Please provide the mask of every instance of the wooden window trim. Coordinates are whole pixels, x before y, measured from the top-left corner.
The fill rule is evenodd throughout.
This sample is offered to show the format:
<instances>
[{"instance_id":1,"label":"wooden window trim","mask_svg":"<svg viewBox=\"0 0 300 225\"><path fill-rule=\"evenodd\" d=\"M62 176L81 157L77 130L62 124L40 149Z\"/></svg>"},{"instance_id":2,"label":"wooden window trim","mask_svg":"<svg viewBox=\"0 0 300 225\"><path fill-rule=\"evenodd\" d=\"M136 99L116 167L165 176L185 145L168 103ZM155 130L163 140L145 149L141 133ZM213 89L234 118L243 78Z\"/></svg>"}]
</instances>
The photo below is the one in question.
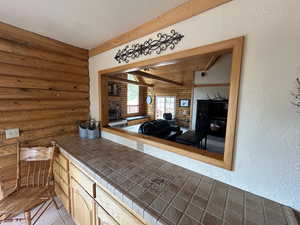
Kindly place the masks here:
<instances>
[{"instance_id":1,"label":"wooden window trim","mask_svg":"<svg viewBox=\"0 0 300 225\"><path fill-rule=\"evenodd\" d=\"M102 70L98 72L99 76L99 95L101 102L100 118L104 127L103 130L107 132L121 136L160 148L172 152L197 160L229 170L233 170L232 164L235 144L236 122L238 106L238 98L240 78L243 52L244 38L243 36L219 42L182 51L138 62L115 67L108 69ZM107 75L111 75L120 72L139 69L145 66L151 66L163 62L176 60L202 54L221 53L227 53L232 52L232 62L230 78L229 95L228 118L224 155L223 159L212 154L206 154L200 150L196 152L196 148L191 147L161 139L133 133L114 128L106 128L108 121L107 98Z\"/></svg>"},{"instance_id":2,"label":"wooden window trim","mask_svg":"<svg viewBox=\"0 0 300 225\"><path fill-rule=\"evenodd\" d=\"M174 111L175 111L173 115L172 113L172 117L175 118L176 116L176 97L175 95L171 95L167 94L166 95L158 94L154 96L155 98L155 102L157 102L157 97L166 97L164 98L169 97L173 97L175 99L174 104ZM156 113L157 107L156 103L155 105L155 114L154 116L156 120L157 118ZM166 108L166 101L164 107Z\"/></svg>"},{"instance_id":3,"label":"wooden window trim","mask_svg":"<svg viewBox=\"0 0 300 225\"><path fill-rule=\"evenodd\" d=\"M127 86L127 101L126 110L126 114L129 115L139 114L140 112L140 106L141 106L140 102L141 104L140 99L141 101L140 97L142 96L140 96L141 92L140 93L141 89L140 91L140 86L136 84L132 84L132 85L136 85L138 89L138 105L129 105L128 102L128 85L131 83L128 83ZM138 110L137 112L129 113L128 106L137 106Z\"/></svg>"}]
</instances>

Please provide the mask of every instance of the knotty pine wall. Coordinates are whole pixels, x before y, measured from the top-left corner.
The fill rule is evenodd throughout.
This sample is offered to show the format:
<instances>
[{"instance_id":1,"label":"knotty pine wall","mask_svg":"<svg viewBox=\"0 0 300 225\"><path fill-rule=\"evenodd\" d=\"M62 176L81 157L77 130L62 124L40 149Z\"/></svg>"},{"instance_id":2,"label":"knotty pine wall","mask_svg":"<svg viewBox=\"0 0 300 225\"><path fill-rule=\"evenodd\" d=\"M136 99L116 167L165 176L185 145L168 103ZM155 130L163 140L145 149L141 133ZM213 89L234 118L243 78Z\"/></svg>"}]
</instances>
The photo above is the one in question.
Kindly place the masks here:
<instances>
[{"instance_id":1,"label":"knotty pine wall","mask_svg":"<svg viewBox=\"0 0 300 225\"><path fill-rule=\"evenodd\" d=\"M51 139L59 136L73 134L77 132L75 124L76 120L84 120L88 119L89 113L89 82L88 59L88 51L17 28L0 22L0 131L9 128L21 128L21 135L18 139L26 146L39 145L47 145ZM0 146L4 144L14 142L15 140L2 140L0 142Z\"/></svg>"}]
</instances>

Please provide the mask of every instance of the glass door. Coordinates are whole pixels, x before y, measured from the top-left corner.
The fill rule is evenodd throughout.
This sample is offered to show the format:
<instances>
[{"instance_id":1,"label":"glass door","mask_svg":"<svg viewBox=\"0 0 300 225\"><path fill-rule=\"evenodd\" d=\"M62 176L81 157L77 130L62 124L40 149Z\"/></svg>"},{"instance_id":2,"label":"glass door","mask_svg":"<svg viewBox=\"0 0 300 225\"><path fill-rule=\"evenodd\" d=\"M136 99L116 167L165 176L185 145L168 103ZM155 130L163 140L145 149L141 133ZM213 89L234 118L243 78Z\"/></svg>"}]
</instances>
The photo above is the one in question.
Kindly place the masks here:
<instances>
[{"instance_id":1,"label":"glass door","mask_svg":"<svg viewBox=\"0 0 300 225\"><path fill-rule=\"evenodd\" d=\"M176 106L176 100L175 96L156 96L156 114L155 112L156 119L163 119L163 114L166 113L170 113L172 114L172 118L175 118Z\"/></svg>"}]
</instances>

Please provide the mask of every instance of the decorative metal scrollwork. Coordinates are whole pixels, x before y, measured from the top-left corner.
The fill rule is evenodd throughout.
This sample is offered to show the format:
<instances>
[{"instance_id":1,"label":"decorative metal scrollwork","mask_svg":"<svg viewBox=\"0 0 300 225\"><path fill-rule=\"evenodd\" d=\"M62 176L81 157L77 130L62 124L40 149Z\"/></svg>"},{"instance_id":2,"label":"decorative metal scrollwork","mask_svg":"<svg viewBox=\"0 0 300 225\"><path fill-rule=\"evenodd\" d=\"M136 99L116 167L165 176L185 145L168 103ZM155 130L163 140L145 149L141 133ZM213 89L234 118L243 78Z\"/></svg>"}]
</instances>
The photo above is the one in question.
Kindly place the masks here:
<instances>
[{"instance_id":1,"label":"decorative metal scrollwork","mask_svg":"<svg viewBox=\"0 0 300 225\"><path fill-rule=\"evenodd\" d=\"M159 54L163 51L167 50L169 47L172 51L173 50L177 44L181 41L184 36L185 35L180 34L174 30L171 30L170 34L166 34L158 33L157 36L157 40L150 39L141 44L133 44L130 49L129 45L128 45L123 49L118 50L117 54L114 58L118 61L118 63L124 62L128 63L130 59L135 59L141 56L142 55L150 55L154 52L158 53Z\"/></svg>"},{"instance_id":2,"label":"decorative metal scrollwork","mask_svg":"<svg viewBox=\"0 0 300 225\"><path fill-rule=\"evenodd\" d=\"M299 108L300 108L300 78L296 78L296 88L295 92L293 92L291 93L294 98L294 101L291 103L294 105ZM298 112L300 113L300 109Z\"/></svg>"}]
</instances>

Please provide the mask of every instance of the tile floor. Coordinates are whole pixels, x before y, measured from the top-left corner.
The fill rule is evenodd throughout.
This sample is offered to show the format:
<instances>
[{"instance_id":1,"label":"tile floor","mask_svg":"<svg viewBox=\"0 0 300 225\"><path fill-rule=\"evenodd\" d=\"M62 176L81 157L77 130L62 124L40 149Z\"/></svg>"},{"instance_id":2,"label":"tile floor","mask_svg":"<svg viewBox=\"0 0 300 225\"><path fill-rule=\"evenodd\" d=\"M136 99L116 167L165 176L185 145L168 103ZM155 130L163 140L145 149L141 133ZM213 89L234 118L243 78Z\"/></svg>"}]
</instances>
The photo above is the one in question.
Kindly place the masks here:
<instances>
[{"instance_id":1,"label":"tile floor","mask_svg":"<svg viewBox=\"0 0 300 225\"><path fill-rule=\"evenodd\" d=\"M50 206L42 216L36 224L37 225L75 225L71 217L64 207L63 207L61 202L58 199L57 201L60 208L59 210L56 210L55 206L52 204ZM4 223L0 223L2 225L20 225L27 224L24 222L8 222ZM16 217L19 218L23 217L23 215L20 215ZM35 212L36 208L32 211Z\"/></svg>"}]
</instances>

